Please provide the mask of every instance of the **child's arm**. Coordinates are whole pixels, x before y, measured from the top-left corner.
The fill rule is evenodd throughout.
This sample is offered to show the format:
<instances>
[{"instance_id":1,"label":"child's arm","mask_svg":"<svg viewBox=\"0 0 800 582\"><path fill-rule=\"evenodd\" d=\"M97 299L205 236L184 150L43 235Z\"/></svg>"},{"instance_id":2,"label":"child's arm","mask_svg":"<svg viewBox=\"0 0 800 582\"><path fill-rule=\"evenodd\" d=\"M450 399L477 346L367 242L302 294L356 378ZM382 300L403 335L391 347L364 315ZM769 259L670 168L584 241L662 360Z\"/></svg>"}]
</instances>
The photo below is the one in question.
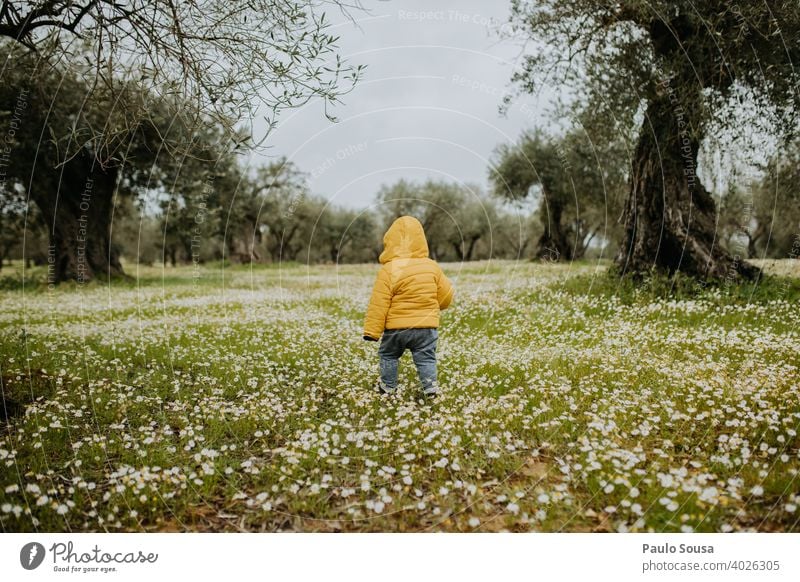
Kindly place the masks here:
<instances>
[{"instance_id":1,"label":"child's arm","mask_svg":"<svg viewBox=\"0 0 800 582\"><path fill-rule=\"evenodd\" d=\"M437 282L437 297L440 309L444 310L451 304L454 294L454 290L450 281L440 269L440 275Z\"/></svg>"},{"instance_id":2,"label":"child's arm","mask_svg":"<svg viewBox=\"0 0 800 582\"><path fill-rule=\"evenodd\" d=\"M381 337L385 328L386 317L391 303L391 289L389 277L386 269L382 268L377 275L366 314L363 334L365 339L369 338L377 340Z\"/></svg>"}]
</instances>

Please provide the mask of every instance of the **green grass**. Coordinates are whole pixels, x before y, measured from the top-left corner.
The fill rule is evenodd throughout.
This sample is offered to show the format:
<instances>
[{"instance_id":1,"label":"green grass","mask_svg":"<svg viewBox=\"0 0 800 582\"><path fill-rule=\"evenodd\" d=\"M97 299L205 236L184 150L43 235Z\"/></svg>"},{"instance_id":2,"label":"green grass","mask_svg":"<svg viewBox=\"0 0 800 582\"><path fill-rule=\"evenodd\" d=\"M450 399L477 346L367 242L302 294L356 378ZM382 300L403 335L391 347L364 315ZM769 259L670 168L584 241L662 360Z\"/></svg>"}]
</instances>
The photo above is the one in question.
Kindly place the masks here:
<instances>
[{"instance_id":1,"label":"green grass","mask_svg":"<svg viewBox=\"0 0 800 582\"><path fill-rule=\"evenodd\" d=\"M768 276L757 283L713 289L654 277L638 286L606 275L606 264L545 265L496 262L444 266L457 285L456 302L443 316L438 354L442 396L433 404L421 402L410 355L401 360L401 393L387 400L370 391L377 372L376 345L361 340L361 322L377 266L219 266L139 269L139 279L56 287L32 283L1 291L0 366L5 413L0 421L0 525L4 531L302 530L307 531L658 531L799 530L797 482L800 418L798 281Z\"/></svg>"}]
</instances>

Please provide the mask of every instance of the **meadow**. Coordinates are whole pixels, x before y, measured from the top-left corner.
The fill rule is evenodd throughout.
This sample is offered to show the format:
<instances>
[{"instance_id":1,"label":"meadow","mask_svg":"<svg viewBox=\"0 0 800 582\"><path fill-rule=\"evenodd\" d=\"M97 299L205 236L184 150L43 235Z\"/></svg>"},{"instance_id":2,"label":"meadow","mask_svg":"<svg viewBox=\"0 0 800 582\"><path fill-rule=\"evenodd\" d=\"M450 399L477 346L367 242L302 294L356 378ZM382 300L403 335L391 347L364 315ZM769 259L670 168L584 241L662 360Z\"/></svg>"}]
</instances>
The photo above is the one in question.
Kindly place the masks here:
<instances>
[{"instance_id":1,"label":"meadow","mask_svg":"<svg viewBox=\"0 0 800 582\"><path fill-rule=\"evenodd\" d=\"M705 289L681 281L670 291L662 279L637 286L608 277L605 263L561 265L493 261L443 266L457 288L454 306L444 314L438 349L441 396L433 402L422 401L409 354L401 362L401 391L389 398L372 391L377 374L376 344L361 340L362 318L377 266L136 267L128 266L132 281L47 288L37 270L25 289L16 288L5 267L5 290L0 291L0 365L4 407L0 422L0 525L3 531L669 531L800 531L800 322L798 278L767 278L758 284ZM798 275L784 263L767 265L774 272Z\"/></svg>"}]
</instances>

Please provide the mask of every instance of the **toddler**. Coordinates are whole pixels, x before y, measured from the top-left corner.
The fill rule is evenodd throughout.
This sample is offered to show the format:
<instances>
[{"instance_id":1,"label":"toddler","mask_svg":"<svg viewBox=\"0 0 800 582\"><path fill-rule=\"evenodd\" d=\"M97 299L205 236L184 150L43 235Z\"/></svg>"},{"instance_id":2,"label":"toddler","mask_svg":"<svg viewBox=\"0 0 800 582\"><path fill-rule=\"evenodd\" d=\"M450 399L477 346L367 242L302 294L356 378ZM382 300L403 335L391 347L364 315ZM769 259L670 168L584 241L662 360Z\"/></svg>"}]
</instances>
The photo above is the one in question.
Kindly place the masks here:
<instances>
[{"instance_id":1,"label":"toddler","mask_svg":"<svg viewBox=\"0 0 800 582\"><path fill-rule=\"evenodd\" d=\"M381 341L379 349L380 371L379 390L385 394L393 393L397 386L398 360L406 349L410 349L425 397L435 397L438 392L435 354L441 310L449 306L454 295L453 287L437 263L429 258L428 246L422 225L415 217L403 216L394 221L383 238L384 249L378 260L382 266L377 276L366 314L363 335L364 340Z\"/></svg>"}]
</instances>

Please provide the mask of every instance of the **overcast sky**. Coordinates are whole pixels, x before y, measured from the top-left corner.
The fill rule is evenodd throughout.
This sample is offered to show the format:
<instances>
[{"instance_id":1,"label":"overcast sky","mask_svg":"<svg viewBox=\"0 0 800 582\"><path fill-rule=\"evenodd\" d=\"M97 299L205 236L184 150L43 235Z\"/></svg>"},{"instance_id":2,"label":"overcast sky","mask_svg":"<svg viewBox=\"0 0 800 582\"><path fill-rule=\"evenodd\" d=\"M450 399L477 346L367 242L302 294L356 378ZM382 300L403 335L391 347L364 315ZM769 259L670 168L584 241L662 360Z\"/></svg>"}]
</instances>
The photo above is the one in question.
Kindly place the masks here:
<instances>
[{"instance_id":1,"label":"overcast sky","mask_svg":"<svg viewBox=\"0 0 800 582\"><path fill-rule=\"evenodd\" d=\"M488 161L496 145L516 139L521 131L543 121L542 109L548 96L518 98L505 117L497 112L504 93L511 90L509 83L519 46L500 39L496 30L508 20L508 0L464 0L440 2L417 0L364 0L368 13L355 14L358 26L336 14L332 31L340 36L340 54L351 63L368 65L362 81L333 111L339 123L328 122L318 101L297 110L285 112L271 137L270 155L285 155L309 175L312 191L338 204L359 208L371 204L381 184L393 182L402 177L418 181L430 177L486 186Z\"/></svg>"}]
</instances>

